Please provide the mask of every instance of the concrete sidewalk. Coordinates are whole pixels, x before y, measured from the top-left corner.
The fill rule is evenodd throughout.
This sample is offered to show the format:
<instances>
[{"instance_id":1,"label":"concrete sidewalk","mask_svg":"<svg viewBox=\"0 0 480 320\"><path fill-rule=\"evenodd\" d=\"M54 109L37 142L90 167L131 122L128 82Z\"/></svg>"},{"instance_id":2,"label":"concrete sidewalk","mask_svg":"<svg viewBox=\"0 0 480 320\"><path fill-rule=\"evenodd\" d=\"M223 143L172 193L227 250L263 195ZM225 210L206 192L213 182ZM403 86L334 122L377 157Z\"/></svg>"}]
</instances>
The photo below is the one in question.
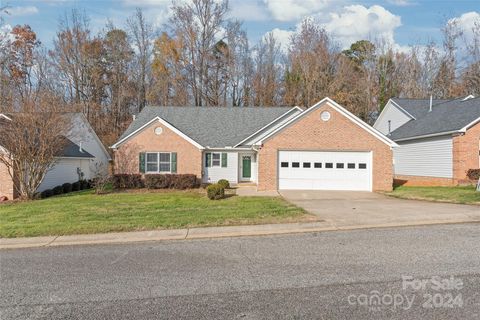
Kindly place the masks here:
<instances>
[{"instance_id":1,"label":"concrete sidewalk","mask_svg":"<svg viewBox=\"0 0 480 320\"><path fill-rule=\"evenodd\" d=\"M114 233L58 236L37 237L25 238L0 238L0 249L7 249L62 246L75 245L129 243L150 241L183 240L212 238L251 236L260 236L314 232L348 230L375 228L402 227L439 224L468 223L480 223L480 221L464 220L442 220L434 221L430 220L422 221L418 220L412 223L397 223L399 222L367 225L356 224L348 225L334 225L331 221L279 224L212 227L183 229L167 230L160 230Z\"/></svg>"}]
</instances>

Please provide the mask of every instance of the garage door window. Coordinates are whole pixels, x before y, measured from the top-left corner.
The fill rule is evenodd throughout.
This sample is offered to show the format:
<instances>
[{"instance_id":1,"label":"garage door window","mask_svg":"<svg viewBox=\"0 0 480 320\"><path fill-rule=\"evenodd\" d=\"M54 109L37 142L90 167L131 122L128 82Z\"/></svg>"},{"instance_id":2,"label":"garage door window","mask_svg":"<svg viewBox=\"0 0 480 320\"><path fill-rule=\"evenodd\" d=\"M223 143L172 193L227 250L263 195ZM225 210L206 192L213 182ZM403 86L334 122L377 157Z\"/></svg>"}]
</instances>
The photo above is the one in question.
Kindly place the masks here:
<instances>
[{"instance_id":1,"label":"garage door window","mask_svg":"<svg viewBox=\"0 0 480 320\"><path fill-rule=\"evenodd\" d=\"M295 168L299 168L300 167L300 163L298 162L292 162L292 167Z\"/></svg>"},{"instance_id":2,"label":"garage door window","mask_svg":"<svg viewBox=\"0 0 480 320\"><path fill-rule=\"evenodd\" d=\"M367 164L365 163L360 163L358 167L360 168L358 169L366 169L367 168Z\"/></svg>"},{"instance_id":3,"label":"garage door window","mask_svg":"<svg viewBox=\"0 0 480 320\"><path fill-rule=\"evenodd\" d=\"M333 168L333 163L325 163L325 168Z\"/></svg>"},{"instance_id":4,"label":"garage door window","mask_svg":"<svg viewBox=\"0 0 480 320\"><path fill-rule=\"evenodd\" d=\"M355 169L356 165L355 167L355 163L348 163L348 164L347 168L350 169Z\"/></svg>"},{"instance_id":5,"label":"garage door window","mask_svg":"<svg viewBox=\"0 0 480 320\"><path fill-rule=\"evenodd\" d=\"M318 162L314 163L314 168L322 168L322 163L316 163Z\"/></svg>"},{"instance_id":6,"label":"garage door window","mask_svg":"<svg viewBox=\"0 0 480 320\"><path fill-rule=\"evenodd\" d=\"M284 168L288 168L289 167L289 163L287 162L281 162L281 167Z\"/></svg>"},{"instance_id":7,"label":"garage door window","mask_svg":"<svg viewBox=\"0 0 480 320\"><path fill-rule=\"evenodd\" d=\"M310 168L311 167L311 163L309 162L303 162L303 168Z\"/></svg>"},{"instance_id":8,"label":"garage door window","mask_svg":"<svg viewBox=\"0 0 480 320\"><path fill-rule=\"evenodd\" d=\"M337 169L344 169L344 163L337 163L336 166Z\"/></svg>"}]
</instances>

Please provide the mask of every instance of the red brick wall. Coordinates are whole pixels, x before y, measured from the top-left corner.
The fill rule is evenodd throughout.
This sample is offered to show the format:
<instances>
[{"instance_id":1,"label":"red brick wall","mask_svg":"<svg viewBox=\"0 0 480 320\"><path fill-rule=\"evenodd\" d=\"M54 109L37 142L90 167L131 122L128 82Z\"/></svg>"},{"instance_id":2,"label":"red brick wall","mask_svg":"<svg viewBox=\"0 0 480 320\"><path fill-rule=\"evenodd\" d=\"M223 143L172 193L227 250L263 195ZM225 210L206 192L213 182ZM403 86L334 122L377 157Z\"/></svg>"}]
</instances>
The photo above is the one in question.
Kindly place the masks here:
<instances>
[{"instance_id":1,"label":"red brick wall","mask_svg":"<svg viewBox=\"0 0 480 320\"><path fill-rule=\"evenodd\" d=\"M463 135L455 136L453 139L453 174L455 182L460 182L468 179L466 174L469 169L474 169L479 168L479 154L480 132L480 123L478 123L471 128Z\"/></svg>"},{"instance_id":2,"label":"red brick wall","mask_svg":"<svg viewBox=\"0 0 480 320\"><path fill-rule=\"evenodd\" d=\"M8 172L8 170L6 166L2 163L0 163L0 196L6 196L9 200L13 200L14 190L13 182Z\"/></svg>"},{"instance_id":3,"label":"red brick wall","mask_svg":"<svg viewBox=\"0 0 480 320\"><path fill-rule=\"evenodd\" d=\"M451 186L455 185L454 179L449 178L431 177L415 176L395 175L394 180L394 185L397 186Z\"/></svg>"},{"instance_id":4,"label":"red brick wall","mask_svg":"<svg viewBox=\"0 0 480 320\"><path fill-rule=\"evenodd\" d=\"M390 147L338 112L327 103L281 131L265 142L259 153L259 169L258 190L277 190L277 167L278 163L277 150L309 150L342 151L373 151L373 190L378 191L388 191L392 189L393 181L393 154ZM321 120L320 115L325 109L331 113L331 119L326 122Z\"/></svg>"},{"instance_id":5,"label":"red brick wall","mask_svg":"<svg viewBox=\"0 0 480 320\"><path fill-rule=\"evenodd\" d=\"M149 126L120 146L115 153L115 173L139 173L139 152L177 152L177 173L182 174L194 174L201 179L202 169L202 151L192 144L159 122L154 122ZM153 130L158 127L162 127L163 131L161 135L156 135Z\"/></svg>"}]
</instances>

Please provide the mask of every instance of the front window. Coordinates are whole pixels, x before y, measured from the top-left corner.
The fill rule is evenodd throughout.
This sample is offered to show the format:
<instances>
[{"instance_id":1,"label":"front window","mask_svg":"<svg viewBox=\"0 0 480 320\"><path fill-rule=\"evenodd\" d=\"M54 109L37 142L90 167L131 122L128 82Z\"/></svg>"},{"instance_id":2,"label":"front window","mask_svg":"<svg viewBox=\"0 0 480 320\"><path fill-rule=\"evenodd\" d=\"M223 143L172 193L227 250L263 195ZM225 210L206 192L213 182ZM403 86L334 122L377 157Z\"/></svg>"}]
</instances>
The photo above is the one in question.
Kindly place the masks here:
<instances>
[{"instance_id":1,"label":"front window","mask_svg":"<svg viewBox=\"0 0 480 320\"><path fill-rule=\"evenodd\" d=\"M221 154L219 153L212 153L212 165L213 167L218 166L222 165L221 164Z\"/></svg>"},{"instance_id":2,"label":"front window","mask_svg":"<svg viewBox=\"0 0 480 320\"><path fill-rule=\"evenodd\" d=\"M146 153L146 172L149 173L171 173L171 153L159 152L155 152L153 153Z\"/></svg>"}]
</instances>

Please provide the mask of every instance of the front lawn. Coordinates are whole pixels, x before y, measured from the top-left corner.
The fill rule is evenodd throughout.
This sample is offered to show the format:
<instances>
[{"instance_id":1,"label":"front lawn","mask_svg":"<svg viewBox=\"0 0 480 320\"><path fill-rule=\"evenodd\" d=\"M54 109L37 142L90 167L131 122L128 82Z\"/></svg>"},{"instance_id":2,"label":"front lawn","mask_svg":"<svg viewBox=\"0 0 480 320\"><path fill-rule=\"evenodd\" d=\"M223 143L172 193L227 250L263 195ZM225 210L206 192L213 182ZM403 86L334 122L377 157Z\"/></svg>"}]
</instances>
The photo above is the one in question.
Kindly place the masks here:
<instances>
[{"instance_id":1,"label":"front lawn","mask_svg":"<svg viewBox=\"0 0 480 320\"><path fill-rule=\"evenodd\" d=\"M392 196L405 199L428 200L433 201L448 202L464 204L480 204L480 192L475 191L476 188L472 186L444 187L415 187L399 186L392 192L387 194Z\"/></svg>"},{"instance_id":2,"label":"front lawn","mask_svg":"<svg viewBox=\"0 0 480 320\"><path fill-rule=\"evenodd\" d=\"M42 200L14 203L0 205L0 237L20 237L96 233L123 231L162 229L170 229L190 227L271 223L298 221L312 218L301 209L278 197L242 197L234 196L226 199L215 201L210 200L198 191L180 191L132 193L127 192L102 195L96 195L90 190L67 194Z\"/></svg>"}]
</instances>

